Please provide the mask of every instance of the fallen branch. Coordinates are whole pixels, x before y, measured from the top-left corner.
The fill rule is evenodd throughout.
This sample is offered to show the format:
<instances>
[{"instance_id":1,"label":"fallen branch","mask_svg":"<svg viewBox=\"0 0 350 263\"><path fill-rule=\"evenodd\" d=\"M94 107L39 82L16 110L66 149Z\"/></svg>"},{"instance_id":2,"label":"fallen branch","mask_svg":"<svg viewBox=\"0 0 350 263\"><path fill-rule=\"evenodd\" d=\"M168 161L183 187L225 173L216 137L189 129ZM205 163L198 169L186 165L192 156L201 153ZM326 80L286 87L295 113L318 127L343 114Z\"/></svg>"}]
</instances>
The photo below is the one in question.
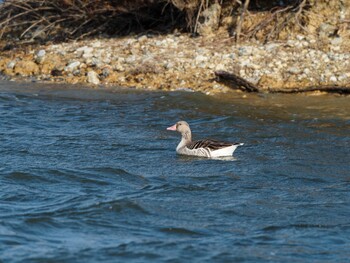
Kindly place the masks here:
<instances>
[{"instance_id":1,"label":"fallen branch","mask_svg":"<svg viewBox=\"0 0 350 263\"><path fill-rule=\"evenodd\" d=\"M245 16L247 12L250 0L246 0L242 8L241 13L239 20L239 22L237 23L235 31L236 35L236 42L240 42L239 41L241 34L242 26Z\"/></svg>"},{"instance_id":2,"label":"fallen branch","mask_svg":"<svg viewBox=\"0 0 350 263\"><path fill-rule=\"evenodd\" d=\"M227 85L231 88L235 89L239 89L248 92L259 92L259 89L255 85L244 79L232 73L231 73L224 71L217 71L216 70L215 75L217 77L217 81Z\"/></svg>"},{"instance_id":3,"label":"fallen branch","mask_svg":"<svg viewBox=\"0 0 350 263\"><path fill-rule=\"evenodd\" d=\"M271 93L297 93L312 92L317 91L331 93L346 94L350 94L350 87L333 85L326 85L324 86L312 86L297 88L279 89L277 88L271 89L269 87L268 92Z\"/></svg>"},{"instance_id":4,"label":"fallen branch","mask_svg":"<svg viewBox=\"0 0 350 263\"><path fill-rule=\"evenodd\" d=\"M280 33L286 28L293 23L299 27L306 32L309 31L304 27L300 21L306 11L307 4L307 0L297 0L284 7L276 7L271 9L266 15L263 20L253 25L249 28L245 29L245 38L248 39L255 37L259 32L264 31L264 36L263 41L265 42L273 39L277 39Z\"/></svg>"}]
</instances>

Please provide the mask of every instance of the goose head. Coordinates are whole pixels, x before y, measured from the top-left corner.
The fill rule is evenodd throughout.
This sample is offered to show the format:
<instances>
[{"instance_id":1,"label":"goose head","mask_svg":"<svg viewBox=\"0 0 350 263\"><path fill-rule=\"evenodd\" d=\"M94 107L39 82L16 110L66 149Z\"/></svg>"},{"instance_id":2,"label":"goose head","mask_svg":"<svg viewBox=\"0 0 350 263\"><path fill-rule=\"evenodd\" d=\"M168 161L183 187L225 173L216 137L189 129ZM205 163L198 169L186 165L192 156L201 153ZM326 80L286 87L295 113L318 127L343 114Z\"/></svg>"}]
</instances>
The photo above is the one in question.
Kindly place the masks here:
<instances>
[{"instance_id":1,"label":"goose head","mask_svg":"<svg viewBox=\"0 0 350 263\"><path fill-rule=\"evenodd\" d=\"M186 121L178 121L177 123L172 126L167 128L167 130L176 131L180 133L181 133L182 137L183 137L190 140L191 138L191 131L189 125Z\"/></svg>"}]
</instances>

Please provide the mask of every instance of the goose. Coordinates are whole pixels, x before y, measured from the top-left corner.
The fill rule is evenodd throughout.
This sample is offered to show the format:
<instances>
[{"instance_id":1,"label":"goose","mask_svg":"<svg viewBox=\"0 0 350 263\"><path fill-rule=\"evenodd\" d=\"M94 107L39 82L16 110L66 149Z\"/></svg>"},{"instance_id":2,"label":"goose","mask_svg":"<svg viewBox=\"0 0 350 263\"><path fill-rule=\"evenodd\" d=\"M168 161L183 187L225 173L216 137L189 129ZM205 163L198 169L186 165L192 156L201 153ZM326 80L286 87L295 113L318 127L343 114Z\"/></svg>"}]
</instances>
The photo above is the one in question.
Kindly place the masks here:
<instances>
[{"instance_id":1,"label":"goose","mask_svg":"<svg viewBox=\"0 0 350 263\"><path fill-rule=\"evenodd\" d=\"M181 133L182 138L176 149L176 152L181 155L186 155L204 157L212 158L219 157L223 157L232 156L233 152L235 151L237 147L243 145L243 143L235 143L223 142L215 140L209 139L200 140L192 142L192 137L190 128L189 124L185 121L179 121L172 126L167 128L167 130L174 131Z\"/></svg>"}]
</instances>

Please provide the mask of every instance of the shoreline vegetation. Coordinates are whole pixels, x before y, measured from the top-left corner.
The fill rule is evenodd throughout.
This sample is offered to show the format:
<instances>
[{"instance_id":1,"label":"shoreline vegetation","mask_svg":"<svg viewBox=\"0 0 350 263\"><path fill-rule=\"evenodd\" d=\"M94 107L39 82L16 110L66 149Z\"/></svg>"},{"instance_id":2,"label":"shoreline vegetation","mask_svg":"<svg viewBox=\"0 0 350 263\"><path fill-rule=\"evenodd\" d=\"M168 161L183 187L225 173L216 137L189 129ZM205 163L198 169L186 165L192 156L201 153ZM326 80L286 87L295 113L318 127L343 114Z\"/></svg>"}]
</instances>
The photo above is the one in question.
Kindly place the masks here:
<instances>
[{"instance_id":1,"label":"shoreline vegetation","mask_svg":"<svg viewBox=\"0 0 350 263\"><path fill-rule=\"evenodd\" d=\"M0 75L9 79L69 83L86 83L90 85L107 85L156 90L196 90L207 94L224 93L233 89L248 92L277 92L288 93L311 92L329 92L343 94L350 94L350 0L245 0L138 0L130 1L97 0L54 0L50 1L18 0L5 0L0 5Z\"/></svg>"}]
</instances>

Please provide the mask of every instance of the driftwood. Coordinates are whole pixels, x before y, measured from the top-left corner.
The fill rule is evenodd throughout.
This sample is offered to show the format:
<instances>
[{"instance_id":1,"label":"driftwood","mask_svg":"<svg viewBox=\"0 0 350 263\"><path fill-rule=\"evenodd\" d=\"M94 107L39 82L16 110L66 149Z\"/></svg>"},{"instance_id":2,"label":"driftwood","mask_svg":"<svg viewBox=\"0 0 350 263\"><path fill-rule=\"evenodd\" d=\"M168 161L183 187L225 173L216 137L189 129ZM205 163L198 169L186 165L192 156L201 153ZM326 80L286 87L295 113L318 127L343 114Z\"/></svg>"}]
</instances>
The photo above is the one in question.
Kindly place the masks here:
<instances>
[{"instance_id":1,"label":"driftwood","mask_svg":"<svg viewBox=\"0 0 350 263\"><path fill-rule=\"evenodd\" d=\"M217 78L217 81L222 83L234 89L239 89L248 92L259 92L259 88L255 86L255 85L244 79L234 74L224 71L216 71L215 74Z\"/></svg>"},{"instance_id":2,"label":"driftwood","mask_svg":"<svg viewBox=\"0 0 350 263\"><path fill-rule=\"evenodd\" d=\"M259 92L280 93L296 93L309 92L318 91L331 93L346 94L350 94L350 86L326 85L315 86L311 86L296 88L273 88L263 89L263 88L253 84L246 80L232 73L224 71L216 71L215 73L217 81L224 84L233 89L237 89L248 92Z\"/></svg>"},{"instance_id":3,"label":"driftwood","mask_svg":"<svg viewBox=\"0 0 350 263\"><path fill-rule=\"evenodd\" d=\"M278 89L268 89L269 93L295 93L310 92L317 91L331 93L346 94L350 94L350 87L343 86L339 86L335 85L333 86L329 85L326 85L322 86L311 86L298 88Z\"/></svg>"}]
</instances>

